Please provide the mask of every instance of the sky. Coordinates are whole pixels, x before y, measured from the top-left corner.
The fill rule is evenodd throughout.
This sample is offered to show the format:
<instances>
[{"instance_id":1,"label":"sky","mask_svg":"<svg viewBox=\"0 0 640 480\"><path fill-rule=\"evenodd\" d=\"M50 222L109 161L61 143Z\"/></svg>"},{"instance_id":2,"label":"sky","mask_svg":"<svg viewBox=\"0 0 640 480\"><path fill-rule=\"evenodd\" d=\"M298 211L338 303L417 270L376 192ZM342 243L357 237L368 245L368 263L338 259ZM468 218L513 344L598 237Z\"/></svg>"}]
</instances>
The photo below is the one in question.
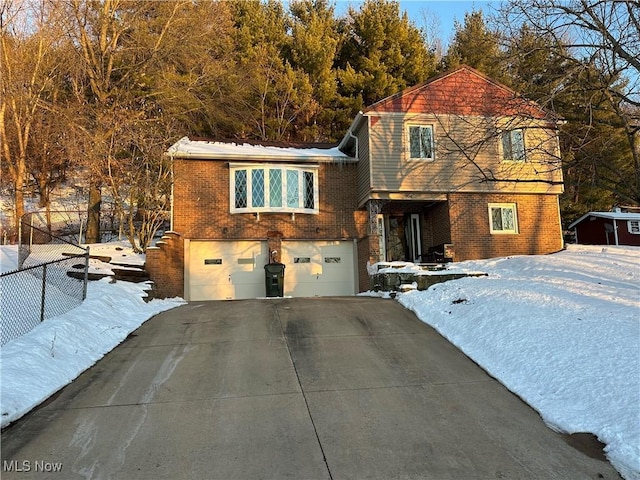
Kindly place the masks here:
<instances>
[{"instance_id":1,"label":"sky","mask_svg":"<svg viewBox=\"0 0 640 480\"><path fill-rule=\"evenodd\" d=\"M439 26L437 29L444 48L446 47L453 36L455 21L463 24L465 13L480 9L487 15L491 13L492 9L497 8L500 2L493 0L477 0L473 1L459 0L399 0L401 10L406 11L412 21L419 27L424 27L431 23L431 19L435 17L439 20ZM356 6L362 2L351 0L336 0L336 14L341 15L348 10L349 5Z\"/></svg>"}]
</instances>

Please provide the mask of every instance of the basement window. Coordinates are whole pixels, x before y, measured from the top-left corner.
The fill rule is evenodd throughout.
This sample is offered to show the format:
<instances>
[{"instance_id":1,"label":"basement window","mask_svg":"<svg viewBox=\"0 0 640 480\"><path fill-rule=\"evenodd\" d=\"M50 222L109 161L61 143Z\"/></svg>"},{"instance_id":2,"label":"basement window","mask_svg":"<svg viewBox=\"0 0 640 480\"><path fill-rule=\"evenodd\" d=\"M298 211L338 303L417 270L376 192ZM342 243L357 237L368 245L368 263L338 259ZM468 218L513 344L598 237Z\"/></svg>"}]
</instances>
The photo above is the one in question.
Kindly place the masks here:
<instances>
[{"instance_id":1,"label":"basement window","mask_svg":"<svg viewBox=\"0 0 640 480\"><path fill-rule=\"evenodd\" d=\"M264 165L254 166L242 164L232 164L230 168L230 197L231 213L283 212L288 213L306 213L315 214L319 213L318 202L318 166L276 165Z\"/></svg>"}]
</instances>

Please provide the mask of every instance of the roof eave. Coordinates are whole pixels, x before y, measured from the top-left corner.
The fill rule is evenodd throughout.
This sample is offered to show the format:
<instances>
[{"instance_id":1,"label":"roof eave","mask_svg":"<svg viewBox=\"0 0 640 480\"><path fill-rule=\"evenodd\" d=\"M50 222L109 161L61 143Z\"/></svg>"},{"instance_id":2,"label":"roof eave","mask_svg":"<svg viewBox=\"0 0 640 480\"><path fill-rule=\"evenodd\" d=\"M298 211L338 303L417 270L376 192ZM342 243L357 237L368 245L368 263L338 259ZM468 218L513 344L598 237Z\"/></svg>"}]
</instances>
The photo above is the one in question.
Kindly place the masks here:
<instances>
[{"instance_id":1,"label":"roof eave","mask_svg":"<svg viewBox=\"0 0 640 480\"><path fill-rule=\"evenodd\" d=\"M330 155L311 155L307 156L289 155L257 155L237 154L226 153L226 154L217 153L213 154L189 152L172 152L168 151L164 154L172 159L195 160L243 161L250 162L260 161L279 162L316 163L348 163L357 162L357 159L346 155L342 156Z\"/></svg>"}]
</instances>

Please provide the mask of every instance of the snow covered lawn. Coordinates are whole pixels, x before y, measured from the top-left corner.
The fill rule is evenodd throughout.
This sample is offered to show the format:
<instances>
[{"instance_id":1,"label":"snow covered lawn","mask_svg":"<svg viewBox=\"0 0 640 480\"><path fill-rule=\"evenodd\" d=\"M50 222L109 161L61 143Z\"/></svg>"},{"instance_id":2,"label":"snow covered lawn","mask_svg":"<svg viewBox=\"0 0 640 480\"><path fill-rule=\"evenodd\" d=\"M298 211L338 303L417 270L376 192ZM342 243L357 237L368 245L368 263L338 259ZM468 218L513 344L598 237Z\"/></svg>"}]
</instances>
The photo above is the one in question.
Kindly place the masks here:
<instances>
[{"instance_id":1,"label":"snow covered lawn","mask_svg":"<svg viewBox=\"0 0 640 480\"><path fill-rule=\"evenodd\" d=\"M569 246L568 251L546 256L525 256L459 263L458 268L489 273L487 277L467 278L435 285L423 292L413 291L397 295L397 299L440 333L536 410L551 428L568 433L587 432L595 434L606 446L605 453L616 469L627 479L640 479L640 249L632 247Z\"/></svg>"},{"instance_id":2,"label":"snow covered lawn","mask_svg":"<svg viewBox=\"0 0 640 480\"><path fill-rule=\"evenodd\" d=\"M87 299L79 306L65 314L46 320L30 332L9 342L0 348L0 411L2 428L16 420L69 383L104 356L153 315L184 303L182 299L154 300L146 304L143 299L145 285L119 281L113 284L108 278L95 282L90 282L88 286ZM122 243L102 245L92 248L92 252L112 256L115 260L136 263L131 249L122 248ZM17 268L17 250L15 246L2 246L0 250L0 270L5 272ZM92 260L92 271L108 271L108 265Z\"/></svg>"}]
</instances>

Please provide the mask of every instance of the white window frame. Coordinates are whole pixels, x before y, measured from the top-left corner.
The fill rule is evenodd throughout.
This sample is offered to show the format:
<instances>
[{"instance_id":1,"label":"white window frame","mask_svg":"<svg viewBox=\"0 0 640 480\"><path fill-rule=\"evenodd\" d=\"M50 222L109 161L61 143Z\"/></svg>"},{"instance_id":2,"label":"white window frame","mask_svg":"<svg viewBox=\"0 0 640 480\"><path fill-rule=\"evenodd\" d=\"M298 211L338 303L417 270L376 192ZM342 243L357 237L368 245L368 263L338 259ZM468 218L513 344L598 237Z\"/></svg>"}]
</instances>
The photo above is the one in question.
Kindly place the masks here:
<instances>
[{"instance_id":1,"label":"white window frame","mask_svg":"<svg viewBox=\"0 0 640 480\"><path fill-rule=\"evenodd\" d=\"M503 162L524 162L527 160L526 149L525 130L522 128L517 128L512 130L504 131L500 136L499 142L500 148L500 154ZM520 152L516 152L520 155L513 155L514 137L517 132L520 136L521 144L522 148ZM504 144L505 137L509 138L510 147L510 152L506 151Z\"/></svg>"},{"instance_id":2,"label":"white window frame","mask_svg":"<svg viewBox=\"0 0 640 480\"><path fill-rule=\"evenodd\" d=\"M405 132L406 144L407 158L411 160L430 161L434 161L436 153L435 152L435 129L433 124L414 122L405 124ZM417 157L412 156L411 147L411 128L426 128L430 129L431 133L430 143L431 155L430 157L426 157L421 156Z\"/></svg>"},{"instance_id":3,"label":"white window frame","mask_svg":"<svg viewBox=\"0 0 640 480\"><path fill-rule=\"evenodd\" d=\"M640 220L628 220L627 223L628 231L630 234L639 235L640 233Z\"/></svg>"},{"instance_id":4,"label":"white window frame","mask_svg":"<svg viewBox=\"0 0 640 480\"><path fill-rule=\"evenodd\" d=\"M518 234L519 232L517 212L517 205L514 203L488 203L488 218L490 230L490 234ZM495 229L493 223L493 209L507 210L511 210L513 217L513 229L508 229L503 228L501 229Z\"/></svg>"},{"instance_id":5,"label":"white window frame","mask_svg":"<svg viewBox=\"0 0 640 480\"><path fill-rule=\"evenodd\" d=\"M271 164L245 164L235 163L229 165L229 187L230 213L258 213L262 212L285 213L296 213L319 214L318 165L313 165ZM247 207L236 207L236 191L235 178L238 170L245 170L247 174ZM270 170L281 170L281 188L282 200L280 206L270 206ZM252 206L253 188L252 176L254 170L263 170L264 187L263 194L264 206L256 207ZM297 171L297 194L298 198L297 206L288 206L287 171ZM313 208L305 208L305 177L304 173L311 173L313 177Z\"/></svg>"}]
</instances>

